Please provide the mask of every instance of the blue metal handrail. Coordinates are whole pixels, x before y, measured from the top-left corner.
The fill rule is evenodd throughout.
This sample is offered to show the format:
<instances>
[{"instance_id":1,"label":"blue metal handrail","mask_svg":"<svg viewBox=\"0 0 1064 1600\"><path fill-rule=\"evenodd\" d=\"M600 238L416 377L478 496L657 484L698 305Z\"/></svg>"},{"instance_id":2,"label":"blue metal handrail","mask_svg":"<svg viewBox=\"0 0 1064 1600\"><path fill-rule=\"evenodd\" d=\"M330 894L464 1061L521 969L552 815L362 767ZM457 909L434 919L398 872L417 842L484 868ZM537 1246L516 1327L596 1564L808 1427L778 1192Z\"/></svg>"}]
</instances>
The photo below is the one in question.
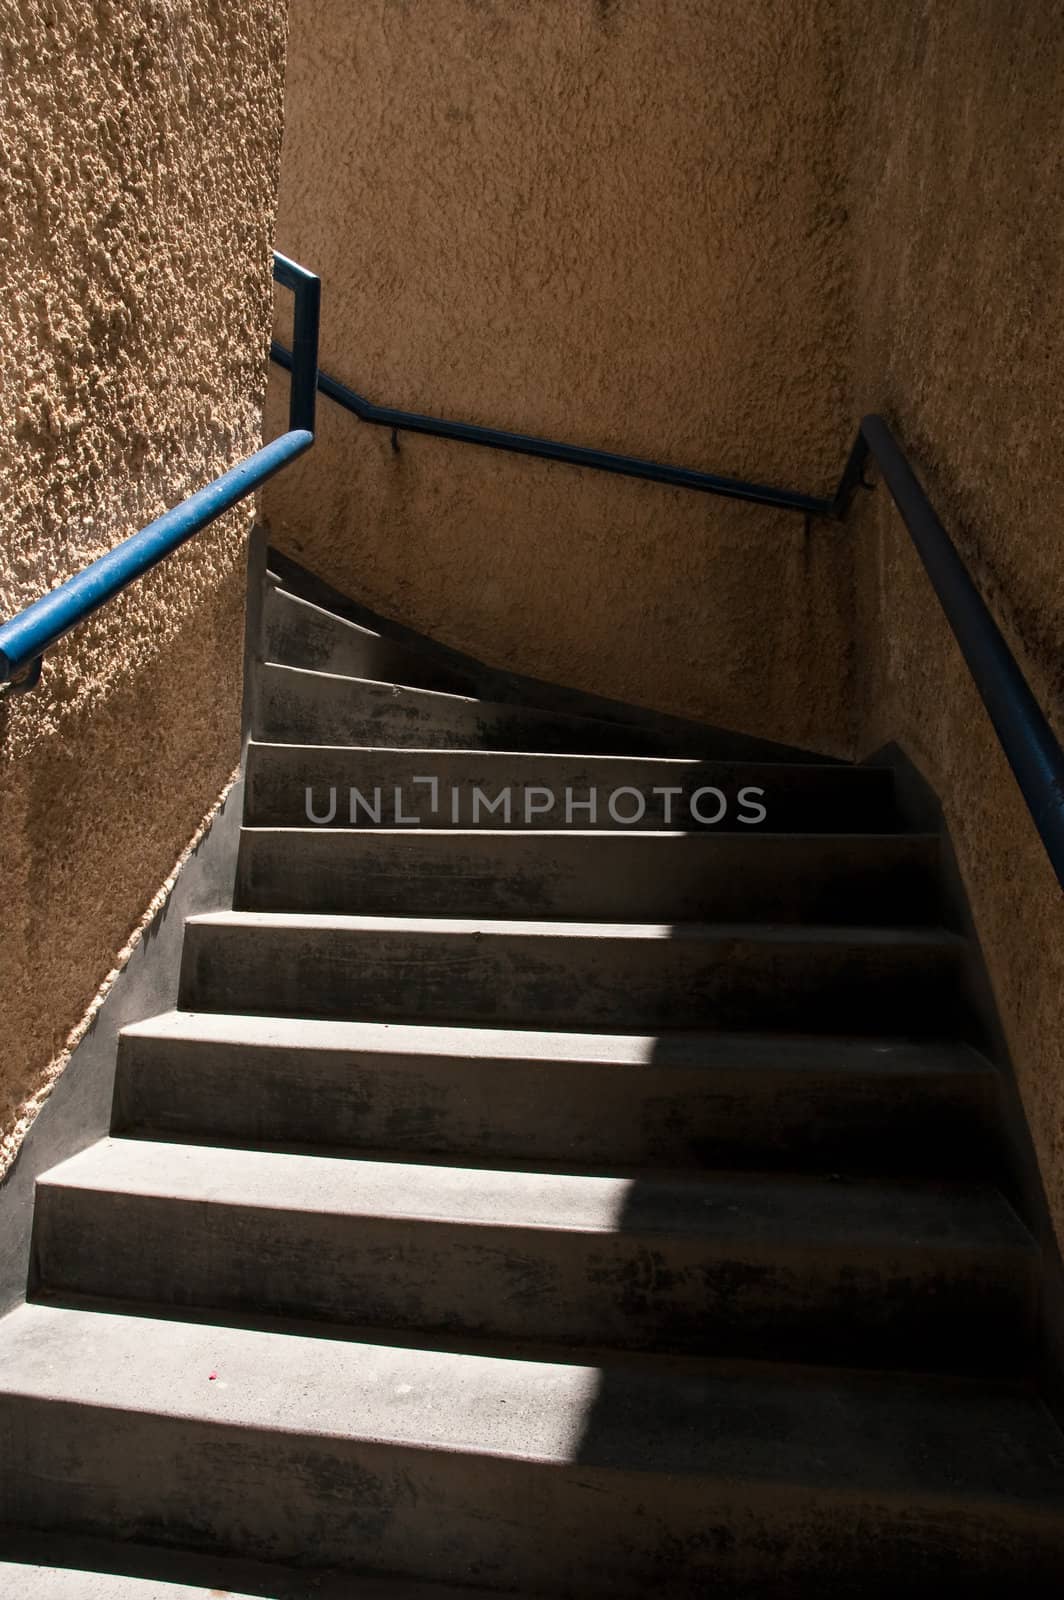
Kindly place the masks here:
<instances>
[{"instance_id":1,"label":"blue metal handrail","mask_svg":"<svg viewBox=\"0 0 1064 1600\"><path fill-rule=\"evenodd\" d=\"M289 406L289 430L127 539L0 627L0 683L8 684L7 693L27 691L39 681L44 652L128 586L310 448L314 441L320 289L320 279L288 258L274 254L273 278L294 293L293 343L295 354Z\"/></svg>"},{"instance_id":2,"label":"blue metal handrail","mask_svg":"<svg viewBox=\"0 0 1064 1600\"><path fill-rule=\"evenodd\" d=\"M855 453L871 453L908 530L966 662L1020 788L1060 886L1064 889L1064 751L1014 656L900 446L883 417L873 414L862 418Z\"/></svg>"},{"instance_id":3,"label":"blue metal handrail","mask_svg":"<svg viewBox=\"0 0 1064 1600\"><path fill-rule=\"evenodd\" d=\"M863 417L833 496L824 498L597 450L376 405L335 378L319 370L316 384L323 394L365 422L398 432L408 431L540 457L802 513L844 519L858 487L872 488L863 475L870 454L876 462L926 569L1027 804L1060 885L1064 889L1064 751L991 614L886 421L875 413ZM271 347L272 360L291 370L293 354L275 340Z\"/></svg>"},{"instance_id":4,"label":"blue metal handrail","mask_svg":"<svg viewBox=\"0 0 1064 1600\"><path fill-rule=\"evenodd\" d=\"M319 370L317 384L321 392L365 422L390 429L394 433L411 432L517 453L716 495L814 515L832 515L833 502L824 498L693 469L682 468L616 453L377 405L338 380ZM271 360L291 371L294 355L276 339L271 346Z\"/></svg>"}]
</instances>

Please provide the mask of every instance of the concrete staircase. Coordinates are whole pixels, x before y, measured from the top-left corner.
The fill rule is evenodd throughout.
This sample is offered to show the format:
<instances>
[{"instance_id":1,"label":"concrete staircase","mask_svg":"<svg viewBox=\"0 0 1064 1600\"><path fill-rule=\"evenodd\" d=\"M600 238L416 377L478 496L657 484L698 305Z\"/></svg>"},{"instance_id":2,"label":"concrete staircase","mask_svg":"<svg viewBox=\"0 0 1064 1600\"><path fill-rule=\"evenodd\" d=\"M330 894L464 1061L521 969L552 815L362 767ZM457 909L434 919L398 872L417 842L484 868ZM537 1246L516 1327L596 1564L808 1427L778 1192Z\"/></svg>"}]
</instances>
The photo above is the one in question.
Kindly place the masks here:
<instances>
[{"instance_id":1,"label":"concrete staircase","mask_svg":"<svg viewBox=\"0 0 1064 1600\"><path fill-rule=\"evenodd\" d=\"M941 924L936 838L904 829L886 770L848 768L505 677L382 628L280 565L266 598L235 907L187 922L180 1009L127 1028L121 1041L111 1134L38 1182L30 1301L0 1323L0 1465L8 1536L0 1593L33 1597L174 1597L212 1592L430 1600L431 1595L874 1597L1059 1593L1064 1576L1064 1437L1030 1384L1041 1263L1031 1234L999 1188L999 1074L970 1043L960 936ZM589 784L643 815L629 825L603 809L565 826L565 789L584 801ZM720 791L726 815L710 825L688 803L698 788ZM509 787L514 810L470 821L475 802ZM760 790L765 822L742 820L740 793ZM329 824L307 822L306 789L320 808L337 805Z\"/></svg>"}]
</instances>

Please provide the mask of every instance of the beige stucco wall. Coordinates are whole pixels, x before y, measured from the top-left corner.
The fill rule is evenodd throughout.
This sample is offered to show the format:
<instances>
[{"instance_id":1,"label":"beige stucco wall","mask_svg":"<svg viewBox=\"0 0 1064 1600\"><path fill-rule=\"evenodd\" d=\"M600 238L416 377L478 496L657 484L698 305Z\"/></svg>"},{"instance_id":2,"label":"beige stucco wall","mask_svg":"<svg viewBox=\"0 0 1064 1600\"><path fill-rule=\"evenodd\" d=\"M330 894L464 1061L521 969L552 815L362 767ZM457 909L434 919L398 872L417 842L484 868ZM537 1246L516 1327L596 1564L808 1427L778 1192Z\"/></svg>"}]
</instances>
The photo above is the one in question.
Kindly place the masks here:
<instances>
[{"instance_id":1,"label":"beige stucco wall","mask_svg":"<svg viewBox=\"0 0 1064 1600\"><path fill-rule=\"evenodd\" d=\"M820 491L832 481L845 448L848 307L839 93L846 36L825 0L453 0L293 0L278 244L324 277L322 365L378 401ZM846 541L827 523L805 530L802 518L424 438L406 437L396 457L387 436L324 403L314 457L266 491L265 505L277 543L368 604L496 663L585 688L832 750L845 745L851 595ZM284 379L273 382L272 422L281 423Z\"/></svg>"},{"instance_id":2,"label":"beige stucco wall","mask_svg":"<svg viewBox=\"0 0 1064 1600\"><path fill-rule=\"evenodd\" d=\"M858 273L854 405L887 413L912 451L925 482L1059 736L1064 737L1064 390L1064 93L1064 13L1059 6L961 0L951 4L886 0L873 8L882 26L853 32L854 252ZM1058 1230L1064 1238L1064 904L1035 830L907 535L883 491L861 498L852 531L858 605L858 753L865 754L890 739L900 741L943 802L986 956Z\"/></svg>"},{"instance_id":3,"label":"beige stucco wall","mask_svg":"<svg viewBox=\"0 0 1064 1600\"><path fill-rule=\"evenodd\" d=\"M283 90L284 0L209 6L182 0L0 0L0 615L9 616L255 448L259 443ZM38 691L0 707L0 880L3 884L4 936L0 946L0 1127L8 1153L63 1056L64 1045L184 846L226 782L238 756L244 545L251 511L241 509L205 533L51 653Z\"/></svg>"}]
</instances>

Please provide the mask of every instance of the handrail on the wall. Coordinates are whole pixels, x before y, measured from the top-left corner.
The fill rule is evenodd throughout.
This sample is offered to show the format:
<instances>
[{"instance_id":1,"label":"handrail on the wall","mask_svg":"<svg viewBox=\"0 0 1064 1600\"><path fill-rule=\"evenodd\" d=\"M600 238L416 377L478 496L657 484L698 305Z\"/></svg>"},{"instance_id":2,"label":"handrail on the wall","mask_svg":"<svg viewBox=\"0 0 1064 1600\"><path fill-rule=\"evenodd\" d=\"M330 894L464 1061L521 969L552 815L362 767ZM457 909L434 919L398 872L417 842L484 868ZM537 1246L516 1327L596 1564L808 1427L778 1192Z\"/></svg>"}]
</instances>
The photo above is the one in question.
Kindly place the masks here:
<instances>
[{"instance_id":1,"label":"handrail on the wall","mask_svg":"<svg viewBox=\"0 0 1064 1600\"><path fill-rule=\"evenodd\" d=\"M320 279L296 263L275 253L273 278L294 293L293 343L295 351L289 410L289 430L183 501L0 626L0 681L11 694L31 689L39 680L44 652L138 578L304 453L314 442Z\"/></svg>"},{"instance_id":2,"label":"handrail on the wall","mask_svg":"<svg viewBox=\"0 0 1064 1600\"><path fill-rule=\"evenodd\" d=\"M1060 885L1064 889L1064 751L1013 654L952 541L930 503L903 450L881 415L863 417L858 436L874 459L916 547L1018 783Z\"/></svg>"},{"instance_id":3,"label":"handrail on the wall","mask_svg":"<svg viewBox=\"0 0 1064 1600\"><path fill-rule=\"evenodd\" d=\"M322 393L357 416L360 420L398 432L418 433L637 478L677 487L813 515L830 515L833 502L803 493L587 447L376 405L338 380L319 370L318 387ZM277 341L272 341L271 358L279 365L291 371L293 354Z\"/></svg>"},{"instance_id":4,"label":"handrail on the wall","mask_svg":"<svg viewBox=\"0 0 1064 1600\"><path fill-rule=\"evenodd\" d=\"M886 421L873 413L862 419L833 496L824 498L598 450L377 405L319 369L318 390L363 421L392 430L418 433L567 463L806 514L844 519L858 486L864 485L864 470L870 454L877 465L915 545L988 712L1059 882L1064 889L1064 752L1002 634ZM271 347L272 360L291 371L293 354L275 340Z\"/></svg>"}]
</instances>

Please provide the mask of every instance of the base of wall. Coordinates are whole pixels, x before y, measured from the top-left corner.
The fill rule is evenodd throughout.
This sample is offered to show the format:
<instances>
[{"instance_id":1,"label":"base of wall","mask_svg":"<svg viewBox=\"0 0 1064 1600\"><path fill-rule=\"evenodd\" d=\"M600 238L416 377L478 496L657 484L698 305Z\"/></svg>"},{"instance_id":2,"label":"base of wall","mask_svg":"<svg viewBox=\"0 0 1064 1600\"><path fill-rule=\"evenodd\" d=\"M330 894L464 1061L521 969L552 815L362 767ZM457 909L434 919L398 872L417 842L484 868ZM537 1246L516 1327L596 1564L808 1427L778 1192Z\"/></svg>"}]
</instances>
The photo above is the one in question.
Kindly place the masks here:
<instances>
[{"instance_id":1,"label":"base of wall","mask_svg":"<svg viewBox=\"0 0 1064 1600\"><path fill-rule=\"evenodd\" d=\"M248 546L240 775L218 800L209 821L179 865L171 890L146 927L37 1115L0 1187L0 1316L25 1299L32 1272L31 1243L35 1184L40 1175L106 1135L110 1131L118 1037L124 1026L177 1006L185 918L194 914L232 907L244 794L244 755L250 728L248 685L254 675L249 669L257 649L266 566L265 541L260 529L254 528Z\"/></svg>"},{"instance_id":2,"label":"base of wall","mask_svg":"<svg viewBox=\"0 0 1064 1600\"><path fill-rule=\"evenodd\" d=\"M243 799L243 777L222 796L211 822L180 867L169 895L150 921L34 1121L0 1189L0 1315L25 1299L29 1275L35 1183L41 1174L107 1135L110 1127L118 1034L127 1025L176 1006L185 919L193 914L232 906Z\"/></svg>"}]
</instances>

